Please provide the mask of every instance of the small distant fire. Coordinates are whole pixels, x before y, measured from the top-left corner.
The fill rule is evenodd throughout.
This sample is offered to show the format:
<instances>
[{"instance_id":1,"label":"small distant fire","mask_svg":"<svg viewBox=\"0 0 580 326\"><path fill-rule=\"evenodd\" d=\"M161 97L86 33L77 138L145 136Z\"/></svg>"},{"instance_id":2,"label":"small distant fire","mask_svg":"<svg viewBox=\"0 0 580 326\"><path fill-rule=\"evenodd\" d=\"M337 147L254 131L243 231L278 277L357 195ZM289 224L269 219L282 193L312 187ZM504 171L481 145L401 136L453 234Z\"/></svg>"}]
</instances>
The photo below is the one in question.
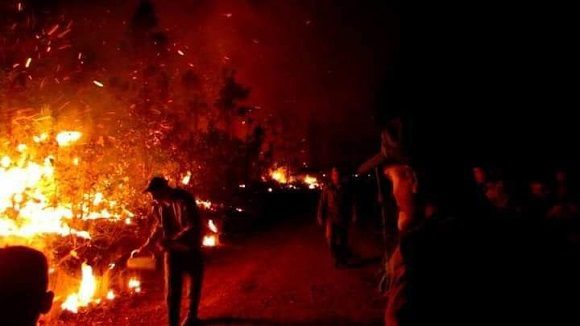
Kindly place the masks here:
<instances>
[{"instance_id":1,"label":"small distant fire","mask_svg":"<svg viewBox=\"0 0 580 326\"><path fill-rule=\"evenodd\" d=\"M191 179L192 176L191 171L188 171L186 175L182 178L181 183L184 185L188 185L190 183Z\"/></svg>"},{"instance_id":2,"label":"small distant fire","mask_svg":"<svg viewBox=\"0 0 580 326\"><path fill-rule=\"evenodd\" d=\"M279 167L275 169L270 171L270 175L271 179L281 184L286 184L289 182L289 178L288 169L285 167Z\"/></svg>"},{"instance_id":3,"label":"small distant fire","mask_svg":"<svg viewBox=\"0 0 580 326\"><path fill-rule=\"evenodd\" d=\"M308 188L311 189L315 189L319 187L320 186L317 178L313 177L309 175L306 175L303 179L304 184L308 185Z\"/></svg>"},{"instance_id":4,"label":"small distant fire","mask_svg":"<svg viewBox=\"0 0 580 326\"><path fill-rule=\"evenodd\" d=\"M208 223L208 225L211 231L215 233L218 233L218 231L217 227L213 221L213 220L210 219Z\"/></svg>"},{"instance_id":5,"label":"small distant fire","mask_svg":"<svg viewBox=\"0 0 580 326\"><path fill-rule=\"evenodd\" d=\"M206 200L196 199L196 204L202 208L206 210L215 210L215 204L208 200Z\"/></svg>"},{"instance_id":6,"label":"small distant fire","mask_svg":"<svg viewBox=\"0 0 580 326\"><path fill-rule=\"evenodd\" d=\"M203 239L202 244L204 247L214 247L218 245L218 229L214 222L210 219L208 222L208 228L211 230L212 234L205 235Z\"/></svg>"},{"instance_id":7,"label":"small distant fire","mask_svg":"<svg viewBox=\"0 0 580 326\"><path fill-rule=\"evenodd\" d=\"M130 279L128 283L128 288L133 291L137 293L140 293L141 291L141 282L135 277L134 277Z\"/></svg>"},{"instance_id":8,"label":"small distant fire","mask_svg":"<svg viewBox=\"0 0 580 326\"><path fill-rule=\"evenodd\" d=\"M217 246L217 239L216 235L211 234L213 235L208 235L204 236L203 241L202 243L204 247L213 247Z\"/></svg>"},{"instance_id":9,"label":"small distant fire","mask_svg":"<svg viewBox=\"0 0 580 326\"><path fill-rule=\"evenodd\" d=\"M302 187L306 187L309 189L316 189L320 188L320 183L318 179L314 176L308 174L304 175L293 175L290 171L288 167L283 166L279 166L270 170L267 177L264 177L263 180L271 180L276 182L281 186L291 189L298 189ZM267 190L270 192L272 190Z\"/></svg>"}]
</instances>

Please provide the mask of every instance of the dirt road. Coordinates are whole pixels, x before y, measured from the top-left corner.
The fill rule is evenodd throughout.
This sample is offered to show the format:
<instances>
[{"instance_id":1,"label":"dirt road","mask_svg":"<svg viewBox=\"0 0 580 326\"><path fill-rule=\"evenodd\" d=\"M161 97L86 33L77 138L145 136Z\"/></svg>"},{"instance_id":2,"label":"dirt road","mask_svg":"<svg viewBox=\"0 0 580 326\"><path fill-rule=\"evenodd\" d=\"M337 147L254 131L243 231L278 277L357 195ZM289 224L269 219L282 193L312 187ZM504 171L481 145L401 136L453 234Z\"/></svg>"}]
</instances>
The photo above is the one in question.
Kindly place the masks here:
<instances>
[{"instance_id":1,"label":"dirt road","mask_svg":"<svg viewBox=\"0 0 580 326\"><path fill-rule=\"evenodd\" d=\"M279 223L268 230L257 233L233 244L227 245L208 255L200 312L200 316L206 325L378 325L382 323L385 300L376 290L379 252L377 244L371 241L368 233L354 232L352 239L354 250L360 257L355 267L337 270L332 264L321 229L312 223L312 219L296 216ZM66 325L166 325L166 311L164 302L162 274L157 272L144 280L143 293L128 299L122 299L112 307L70 320Z\"/></svg>"}]
</instances>

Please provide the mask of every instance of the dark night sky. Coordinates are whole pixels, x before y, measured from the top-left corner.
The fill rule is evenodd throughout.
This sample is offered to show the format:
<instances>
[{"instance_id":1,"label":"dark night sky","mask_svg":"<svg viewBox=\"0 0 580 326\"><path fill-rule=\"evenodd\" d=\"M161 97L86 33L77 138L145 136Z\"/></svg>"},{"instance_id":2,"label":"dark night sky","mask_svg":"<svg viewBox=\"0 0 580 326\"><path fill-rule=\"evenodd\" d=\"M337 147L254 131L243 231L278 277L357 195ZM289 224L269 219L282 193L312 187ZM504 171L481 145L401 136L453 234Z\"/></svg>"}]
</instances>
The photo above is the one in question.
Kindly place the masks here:
<instances>
[{"instance_id":1,"label":"dark night sky","mask_svg":"<svg viewBox=\"0 0 580 326\"><path fill-rule=\"evenodd\" d=\"M566 8L553 5L506 2L500 5L492 3L463 4L457 2L403 11L402 54L401 79L407 82L404 91L408 96L402 102L411 106L423 147L429 147L423 154L437 152L454 156L457 151L465 158L478 157L503 164L509 162L530 165L555 164L558 160L574 158L577 135L577 119L573 119L578 103L571 91L576 83L571 77L577 73L571 42L574 38Z\"/></svg>"},{"instance_id":2,"label":"dark night sky","mask_svg":"<svg viewBox=\"0 0 580 326\"><path fill-rule=\"evenodd\" d=\"M411 140L415 154L424 165L436 168L447 165L460 166L478 158L500 164L549 165L575 157L576 129L575 110L579 107L572 90L577 86L577 70L571 10L553 3L549 5L511 2L493 3L438 2L425 5L410 1L302 0L273 1L261 0L182 0L178 1L153 1L157 7L161 25L171 29L171 35L197 53L218 60L226 56L237 69L239 80L253 89L250 101L288 122L289 137L307 138L313 150L315 163L324 166L332 162L360 162L378 148L378 128L383 118L401 111L410 121ZM108 19L111 29L123 27L119 24L130 17L138 1L133 0L120 3L111 0L83 1L59 0L64 6L83 19Z\"/></svg>"}]
</instances>

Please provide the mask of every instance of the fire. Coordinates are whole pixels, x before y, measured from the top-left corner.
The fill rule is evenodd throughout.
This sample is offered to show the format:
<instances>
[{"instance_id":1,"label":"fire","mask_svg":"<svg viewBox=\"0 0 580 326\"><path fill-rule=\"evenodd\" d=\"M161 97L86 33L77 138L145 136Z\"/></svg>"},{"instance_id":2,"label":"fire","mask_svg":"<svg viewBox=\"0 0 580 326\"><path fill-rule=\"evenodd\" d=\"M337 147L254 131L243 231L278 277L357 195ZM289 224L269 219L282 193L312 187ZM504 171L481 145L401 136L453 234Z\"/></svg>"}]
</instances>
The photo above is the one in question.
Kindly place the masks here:
<instances>
[{"instance_id":1,"label":"fire","mask_svg":"<svg viewBox=\"0 0 580 326\"><path fill-rule=\"evenodd\" d=\"M104 84L102 82L95 80L93 80L93 83L97 86L102 88L103 86L104 88Z\"/></svg>"},{"instance_id":2,"label":"fire","mask_svg":"<svg viewBox=\"0 0 580 326\"><path fill-rule=\"evenodd\" d=\"M0 162L0 181L0 229L0 236L11 236L30 237L40 233L51 234L58 234L64 236L73 234L86 239L90 238L89 233L70 228L65 221L72 219L73 215L72 210L67 205L55 206L51 204L48 192L55 186L53 175L55 170L48 159L42 164L28 162L21 166L15 166L9 156L4 156Z\"/></svg>"},{"instance_id":3,"label":"fire","mask_svg":"<svg viewBox=\"0 0 580 326\"><path fill-rule=\"evenodd\" d=\"M36 143L40 143L46 141L48 138L48 133L45 132L37 136L33 136L33 141Z\"/></svg>"},{"instance_id":4,"label":"fire","mask_svg":"<svg viewBox=\"0 0 580 326\"><path fill-rule=\"evenodd\" d=\"M192 174L191 173L189 170L186 175L182 178L182 184L187 185L188 185L191 179Z\"/></svg>"},{"instance_id":5,"label":"fire","mask_svg":"<svg viewBox=\"0 0 580 326\"><path fill-rule=\"evenodd\" d=\"M57 142L60 147L64 147L69 146L76 142L81 138L82 134L81 132L75 131L62 131L57 134L56 139Z\"/></svg>"},{"instance_id":6,"label":"fire","mask_svg":"<svg viewBox=\"0 0 580 326\"><path fill-rule=\"evenodd\" d=\"M97 287L97 282L90 265L83 263L81 267L82 276L81 283L80 287L77 293L72 294L68 296L61 306L62 310L67 310L74 313L77 313L79 308L88 306L93 300Z\"/></svg>"},{"instance_id":7,"label":"fire","mask_svg":"<svg viewBox=\"0 0 580 326\"><path fill-rule=\"evenodd\" d=\"M218 233L218 230L216 226L213 221L213 220L210 219L208 223L208 226L212 232L217 233Z\"/></svg>"},{"instance_id":8,"label":"fire","mask_svg":"<svg viewBox=\"0 0 580 326\"><path fill-rule=\"evenodd\" d=\"M121 222L134 215L115 201L109 200L105 194L90 188L71 192L66 192L67 183L79 172L82 152L74 152L72 148L62 148L73 144L81 138L82 134L76 131L65 131L52 133L44 132L30 137L29 141L22 139L14 144L13 148L3 147L0 152L0 246L9 245L27 245L43 251L49 259L51 279L59 279L62 274L68 274L67 268L61 268L51 249L54 243L65 237L79 248L88 242L78 240L91 240L90 226L82 221L96 218ZM80 308L95 304L106 298L111 301L116 295L111 291L99 292L102 297L94 298L100 283L93 273L93 268L84 262L81 267L81 277L78 281L80 285L74 293L67 292L70 286L61 282L55 289L56 295L64 299L61 305L61 309L74 313L78 312ZM81 259L77 251L71 249L70 257Z\"/></svg>"},{"instance_id":9,"label":"fire","mask_svg":"<svg viewBox=\"0 0 580 326\"><path fill-rule=\"evenodd\" d=\"M205 209L210 210L213 208L213 203L210 201L206 200L196 199L196 204Z\"/></svg>"},{"instance_id":10,"label":"fire","mask_svg":"<svg viewBox=\"0 0 580 326\"><path fill-rule=\"evenodd\" d=\"M304 184L308 185L308 188L311 189L315 189L319 187L319 183L317 179L318 178L313 177L309 175L306 175L303 180Z\"/></svg>"},{"instance_id":11,"label":"fire","mask_svg":"<svg viewBox=\"0 0 580 326\"><path fill-rule=\"evenodd\" d=\"M279 167L275 169L271 171L270 172L270 178L281 184L286 184L289 182L288 169L284 167Z\"/></svg>"},{"instance_id":12,"label":"fire","mask_svg":"<svg viewBox=\"0 0 580 326\"><path fill-rule=\"evenodd\" d=\"M3 168L7 168L10 167L11 163L11 161L10 157L6 156L5 156L0 160L0 164Z\"/></svg>"},{"instance_id":13,"label":"fire","mask_svg":"<svg viewBox=\"0 0 580 326\"><path fill-rule=\"evenodd\" d=\"M214 233L212 234L205 235L202 241L202 245L205 247L213 247L217 246L218 242L218 234L219 230L211 218L208 222L208 228Z\"/></svg>"},{"instance_id":14,"label":"fire","mask_svg":"<svg viewBox=\"0 0 580 326\"><path fill-rule=\"evenodd\" d=\"M217 236L213 234L212 235L208 235L204 236L203 241L203 246L208 247L213 247L217 246Z\"/></svg>"},{"instance_id":15,"label":"fire","mask_svg":"<svg viewBox=\"0 0 580 326\"><path fill-rule=\"evenodd\" d=\"M128 284L128 288L137 293L141 292L141 282L136 277L132 277L129 281Z\"/></svg>"}]
</instances>

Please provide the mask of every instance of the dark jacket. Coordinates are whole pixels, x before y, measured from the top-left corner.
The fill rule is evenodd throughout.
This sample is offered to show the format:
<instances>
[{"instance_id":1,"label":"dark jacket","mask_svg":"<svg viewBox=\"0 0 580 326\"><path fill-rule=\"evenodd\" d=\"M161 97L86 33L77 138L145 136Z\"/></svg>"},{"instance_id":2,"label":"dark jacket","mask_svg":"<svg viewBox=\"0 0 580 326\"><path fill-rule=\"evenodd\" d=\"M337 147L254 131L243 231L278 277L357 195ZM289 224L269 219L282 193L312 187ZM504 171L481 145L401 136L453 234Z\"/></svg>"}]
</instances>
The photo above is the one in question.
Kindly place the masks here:
<instances>
[{"instance_id":1,"label":"dark jacket","mask_svg":"<svg viewBox=\"0 0 580 326\"><path fill-rule=\"evenodd\" d=\"M177 188L172 190L167 204L160 203L155 205L153 214L157 218L151 235L147 243L152 244L161 238L167 240L173 240L182 250L193 251L200 250L202 242L202 227L200 217L194 196L185 190Z\"/></svg>"},{"instance_id":2,"label":"dark jacket","mask_svg":"<svg viewBox=\"0 0 580 326\"><path fill-rule=\"evenodd\" d=\"M346 227L350 224L351 220L355 219L356 215L354 199L352 191L345 185L337 186L333 184L329 184L322 191L318 207L318 221L322 223L328 221L335 225Z\"/></svg>"}]
</instances>

